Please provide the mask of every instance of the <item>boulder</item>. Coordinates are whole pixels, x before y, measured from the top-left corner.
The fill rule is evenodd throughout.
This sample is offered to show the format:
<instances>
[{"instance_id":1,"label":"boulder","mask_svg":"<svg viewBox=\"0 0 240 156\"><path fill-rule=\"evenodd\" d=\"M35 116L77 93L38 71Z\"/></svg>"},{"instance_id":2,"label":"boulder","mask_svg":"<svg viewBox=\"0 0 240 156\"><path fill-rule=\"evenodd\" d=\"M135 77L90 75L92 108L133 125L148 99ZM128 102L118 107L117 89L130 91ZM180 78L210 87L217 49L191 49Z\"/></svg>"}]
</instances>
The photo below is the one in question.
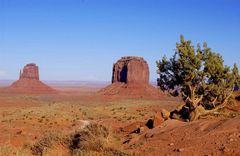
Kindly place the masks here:
<instances>
[{"instance_id":1,"label":"boulder","mask_svg":"<svg viewBox=\"0 0 240 156\"><path fill-rule=\"evenodd\" d=\"M161 109L161 115L164 120L168 120L170 117L170 112L164 109Z\"/></svg>"},{"instance_id":2,"label":"boulder","mask_svg":"<svg viewBox=\"0 0 240 156\"><path fill-rule=\"evenodd\" d=\"M160 111L155 113L152 118L151 118L147 121L145 125L150 129L154 128L162 124L164 121L169 119L170 117L170 112L164 109L163 109Z\"/></svg>"},{"instance_id":3,"label":"boulder","mask_svg":"<svg viewBox=\"0 0 240 156\"><path fill-rule=\"evenodd\" d=\"M145 126L144 122L137 121L132 123L131 123L127 125L124 127L120 128L120 131L123 132L128 133L126 134L134 133L141 130L142 129L143 131L142 127L146 127Z\"/></svg>"},{"instance_id":4,"label":"boulder","mask_svg":"<svg viewBox=\"0 0 240 156\"><path fill-rule=\"evenodd\" d=\"M164 122L165 120L163 117L161 112L158 112L154 114L153 119L153 127L156 127Z\"/></svg>"},{"instance_id":5,"label":"boulder","mask_svg":"<svg viewBox=\"0 0 240 156\"><path fill-rule=\"evenodd\" d=\"M153 118L151 118L147 121L145 125L150 129L152 129L158 126L159 125L160 125L166 120L161 116L163 115L159 112L158 112L154 114Z\"/></svg>"}]
</instances>

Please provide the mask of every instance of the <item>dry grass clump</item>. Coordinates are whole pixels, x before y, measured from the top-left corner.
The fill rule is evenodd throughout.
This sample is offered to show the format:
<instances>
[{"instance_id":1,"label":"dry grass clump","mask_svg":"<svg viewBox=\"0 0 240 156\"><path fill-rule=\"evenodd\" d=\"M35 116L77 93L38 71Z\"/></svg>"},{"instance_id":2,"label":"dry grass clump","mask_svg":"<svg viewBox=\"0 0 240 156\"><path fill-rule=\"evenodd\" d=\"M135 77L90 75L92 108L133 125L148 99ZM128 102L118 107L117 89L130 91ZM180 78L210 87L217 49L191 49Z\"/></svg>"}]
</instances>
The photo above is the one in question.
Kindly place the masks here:
<instances>
[{"instance_id":1,"label":"dry grass clump","mask_svg":"<svg viewBox=\"0 0 240 156\"><path fill-rule=\"evenodd\" d=\"M92 123L81 129L77 130L73 133L72 134L64 135L63 134L58 132L52 133L52 132L44 134L45 135L34 144L30 146L31 151L33 155L40 156L47 154L49 150L59 147L59 146L64 147L69 154L74 156L77 155L93 155L116 156L124 156L128 155L114 147L118 144L117 143L113 136L111 134L109 130L105 126L93 123Z\"/></svg>"},{"instance_id":2,"label":"dry grass clump","mask_svg":"<svg viewBox=\"0 0 240 156\"><path fill-rule=\"evenodd\" d=\"M47 153L48 149L53 148L54 145L58 145L60 144L64 146L66 146L67 141L66 143L67 138L66 136L59 132L50 132L43 134L43 137L39 139L36 143L30 146L30 148L32 152L32 154L37 156L41 156L45 153Z\"/></svg>"},{"instance_id":3,"label":"dry grass clump","mask_svg":"<svg viewBox=\"0 0 240 156\"><path fill-rule=\"evenodd\" d=\"M110 129L108 129L102 125L96 124L89 124L91 125L87 125L84 129L77 131L73 134L71 136L69 147L71 151L72 155L79 155L84 153L86 155L90 155L94 153L99 155L116 156L123 156L128 155L116 149L113 144L114 138L109 134L111 134L109 130Z\"/></svg>"}]
</instances>

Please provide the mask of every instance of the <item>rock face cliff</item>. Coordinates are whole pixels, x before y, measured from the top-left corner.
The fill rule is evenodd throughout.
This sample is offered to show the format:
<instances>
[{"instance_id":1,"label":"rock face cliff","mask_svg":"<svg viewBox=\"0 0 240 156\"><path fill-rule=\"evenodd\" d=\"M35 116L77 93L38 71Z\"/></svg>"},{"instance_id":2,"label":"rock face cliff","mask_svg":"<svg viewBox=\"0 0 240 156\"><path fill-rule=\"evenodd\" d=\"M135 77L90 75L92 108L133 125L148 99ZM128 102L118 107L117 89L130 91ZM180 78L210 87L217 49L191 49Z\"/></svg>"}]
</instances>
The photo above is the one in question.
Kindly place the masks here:
<instances>
[{"instance_id":1,"label":"rock face cliff","mask_svg":"<svg viewBox=\"0 0 240 156\"><path fill-rule=\"evenodd\" d=\"M127 83L128 84L132 83L147 84L149 83L149 70L147 62L141 57L134 57L128 56L130 57L123 57L119 60L113 65L112 79L112 83L119 82Z\"/></svg>"},{"instance_id":2,"label":"rock face cliff","mask_svg":"<svg viewBox=\"0 0 240 156\"><path fill-rule=\"evenodd\" d=\"M39 80L39 70L37 65L33 63L29 64L28 63L25 67L24 65L23 71L20 70L20 74L19 79L30 79Z\"/></svg>"},{"instance_id":3,"label":"rock face cliff","mask_svg":"<svg viewBox=\"0 0 240 156\"><path fill-rule=\"evenodd\" d=\"M141 57L129 56L125 57L123 57L115 63L113 64L112 77L112 84L104 88L99 91L99 94L109 96L120 96L134 98L159 98L163 97L163 93L160 90L149 84L149 70L147 62Z\"/></svg>"},{"instance_id":4,"label":"rock face cliff","mask_svg":"<svg viewBox=\"0 0 240 156\"><path fill-rule=\"evenodd\" d=\"M37 94L43 94L56 93L56 91L39 80L39 69L37 65L33 63L25 65L22 71L20 70L19 80L15 81L11 86L6 89L6 92L14 93L18 93Z\"/></svg>"}]
</instances>

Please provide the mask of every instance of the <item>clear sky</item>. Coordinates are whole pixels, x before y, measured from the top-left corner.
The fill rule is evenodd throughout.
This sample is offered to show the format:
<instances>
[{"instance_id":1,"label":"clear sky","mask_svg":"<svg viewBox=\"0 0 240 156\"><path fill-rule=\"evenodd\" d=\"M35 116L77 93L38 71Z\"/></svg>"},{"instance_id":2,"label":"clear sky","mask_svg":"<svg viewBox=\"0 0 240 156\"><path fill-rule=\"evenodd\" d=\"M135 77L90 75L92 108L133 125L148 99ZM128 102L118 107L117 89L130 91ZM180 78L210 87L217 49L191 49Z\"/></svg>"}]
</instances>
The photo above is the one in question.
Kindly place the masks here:
<instances>
[{"instance_id":1,"label":"clear sky","mask_svg":"<svg viewBox=\"0 0 240 156\"><path fill-rule=\"evenodd\" d=\"M35 62L40 68L40 78L43 80L88 80L111 81L112 66L120 57L128 55L143 56L148 62L150 69L150 78L153 82L157 78L155 61L159 59L165 54L168 56L172 56L177 41L178 43L180 34L184 35L186 39L191 39L194 44L200 42L207 41L209 46L215 51L221 53L227 65L233 65L234 61L240 66L240 0L0 0L0 80L7 79L17 79L20 69L27 63Z\"/></svg>"}]
</instances>

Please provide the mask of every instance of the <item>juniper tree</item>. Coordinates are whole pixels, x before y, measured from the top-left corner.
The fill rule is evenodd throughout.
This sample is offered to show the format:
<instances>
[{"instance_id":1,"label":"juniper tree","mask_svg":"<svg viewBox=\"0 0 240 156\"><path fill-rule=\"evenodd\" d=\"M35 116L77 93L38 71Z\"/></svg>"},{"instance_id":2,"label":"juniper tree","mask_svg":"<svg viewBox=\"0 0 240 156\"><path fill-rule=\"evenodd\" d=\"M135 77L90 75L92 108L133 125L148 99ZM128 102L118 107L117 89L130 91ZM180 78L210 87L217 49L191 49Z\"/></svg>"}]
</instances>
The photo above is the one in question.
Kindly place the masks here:
<instances>
[{"instance_id":1,"label":"juniper tree","mask_svg":"<svg viewBox=\"0 0 240 156\"><path fill-rule=\"evenodd\" d=\"M240 77L238 71L236 63L232 69L224 64L224 61L222 57L219 53L212 52L211 48L207 47L207 43L204 43L202 48L199 43L196 48L192 44L190 40L185 41L183 36L181 34L180 39L180 43L176 43L176 49L175 53L172 58L168 59L164 56L161 61L157 61L157 65L159 77L157 80L161 90L169 92L173 96L181 96L185 103L183 107L185 111L181 112L180 117L192 120L196 120L201 115L215 111L221 108L225 107L229 100L232 95L235 85L239 85Z\"/></svg>"}]
</instances>

